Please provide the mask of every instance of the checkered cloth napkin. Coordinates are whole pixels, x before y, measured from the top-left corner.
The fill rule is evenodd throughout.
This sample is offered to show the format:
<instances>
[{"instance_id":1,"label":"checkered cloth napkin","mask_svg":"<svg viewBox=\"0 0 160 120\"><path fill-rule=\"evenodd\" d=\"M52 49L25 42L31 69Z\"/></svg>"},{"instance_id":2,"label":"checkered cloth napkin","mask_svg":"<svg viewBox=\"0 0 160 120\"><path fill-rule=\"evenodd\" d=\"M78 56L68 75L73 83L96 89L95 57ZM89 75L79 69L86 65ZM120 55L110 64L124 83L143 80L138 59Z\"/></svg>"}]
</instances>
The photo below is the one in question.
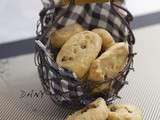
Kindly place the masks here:
<instances>
[{"instance_id":1,"label":"checkered cloth napkin","mask_svg":"<svg viewBox=\"0 0 160 120\"><path fill-rule=\"evenodd\" d=\"M128 36L128 32L125 25L123 23L121 19L116 15L112 9L111 10L110 4L106 3L101 4L99 3L92 3L92 4L64 6L60 6L59 4L54 4L54 8L49 11L53 16L54 20L58 19L56 23L53 24L53 27L55 30L74 23L78 23L84 27L90 30L98 27L103 28L110 32L111 34L117 42L126 40ZM43 71L43 75L44 73L43 80L47 79L48 90L50 93L52 95L59 101L63 102L72 101L78 98L80 98L81 102L84 102L82 98L86 96L84 91L82 89L79 82L76 77L75 73L72 72L62 68L57 65L51 58L44 45L40 43L38 43L39 46L44 49L45 52L47 57L48 65L45 70L44 68ZM45 5L46 9L50 5ZM46 78L44 77L47 76Z\"/></svg>"}]
</instances>

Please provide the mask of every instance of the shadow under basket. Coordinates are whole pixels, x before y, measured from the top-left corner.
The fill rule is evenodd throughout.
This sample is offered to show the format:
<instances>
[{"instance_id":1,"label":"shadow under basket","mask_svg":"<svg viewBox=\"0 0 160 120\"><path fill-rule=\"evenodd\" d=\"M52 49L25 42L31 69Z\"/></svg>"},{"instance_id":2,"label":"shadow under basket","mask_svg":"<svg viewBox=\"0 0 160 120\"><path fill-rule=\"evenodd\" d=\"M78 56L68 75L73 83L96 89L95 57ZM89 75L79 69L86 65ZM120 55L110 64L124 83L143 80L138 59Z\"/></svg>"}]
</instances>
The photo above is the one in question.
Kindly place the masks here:
<instances>
[{"instance_id":1,"label":"shadow under basket","mask_svg":"<svg viewBox=\"0 0 160 120\"><path fill-rule=\"evenodd\" d=\"M132 15L125 9L123 7L119 6L113 2L105 3L93 3L81 5L76 5L72 2L68 5L63 6L53 2L43 3L45 7L41 10L40 14L40 19L37 24L37 32L36 30L37 36L35 42L35 63L37 66L40 79L43 87L46 94L49 95L54 102L61 105L68 105L75 107L81 107L89 103L99 97L104 98L108 104L117 98L119 98L118 93L125 84L127 84L126 80L127 74L128 76L129 71L133 69L133 55L134 57L133 48L133 44L135 43L135 39L132 31L130 28L130 23L133 19ZM55 48L51 47L49 40L48 39L50 29L55 30L74 23L78 23L89 30L100 27L106 29L112 35L116 42L120 42L124 41L128 42L129 46L129 51L128 60L126 65L124 69L113 79L104 81L103 84L105 83L109 85L110 89L98 94L94 95L91 93L90 82L86 80L85 82L81 83L73 72L63 68L57 65L55 61L56 56L59 50Z\"/></svg>"}]
</instances>

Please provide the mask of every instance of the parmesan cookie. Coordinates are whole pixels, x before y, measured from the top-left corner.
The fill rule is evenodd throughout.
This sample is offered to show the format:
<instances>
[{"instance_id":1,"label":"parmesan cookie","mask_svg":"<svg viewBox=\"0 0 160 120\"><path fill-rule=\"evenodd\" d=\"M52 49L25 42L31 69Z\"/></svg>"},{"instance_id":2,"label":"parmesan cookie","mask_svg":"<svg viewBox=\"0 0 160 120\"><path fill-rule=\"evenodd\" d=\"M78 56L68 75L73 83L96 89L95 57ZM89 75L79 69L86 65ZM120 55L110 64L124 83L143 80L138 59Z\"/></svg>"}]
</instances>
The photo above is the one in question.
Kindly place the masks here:
<instances>
[{"instance_id":1,"label":"parmesan cookie","mask_svg":"<svg viewBox=\"0 0 160 120\"><path fill-rule=\"evenodd\" d=\"M88 79L90 80L97 81L105 80L115 78L118 73L122 71L125 66L127 62L129 52L128 49L128 44L124 42L120 42L122 43L117 43L115 44L106 51L99 57L95 60L93 62L90 68Z\"/></svg>"},{"instance_id":2,"label":"parmesan cookie","mask_svg":"<svg viewBox=\"0 0 160 120\"><path fill-rule=\"evenodd\" d=\"M98 85L92 84L92 94L95 95L96 95L103 92L108 91L111 89L110 83L108 82L103 82L105 83L97 84Z\"/></svg>"},{"instance_id":3,"label":"parmesan cookie","mask_svg":"<svg viewBox=\"0 0 160 120\"><path fill-rule=\"evenodd\" d=\"M109 106L110 111L109 113L108 120L142 120L142 114L140 110L134 106L125 104L113 104Z\"/></svg>"},{"instance_id":4,"label":"parmesan cookie","mask_svg":"<svg viewBox=\"0 0 160 120\"><path fill-rule=\"evenodd\" d=\"M51 32L49 38L50 41L52 46L57 48L61 48L64 43L68 40L69 40L69 38L77 33L84 31L84 29L81 25L77 24L73 24L66 26L54 32Z\"/></svg>"},{"instance_id":5,"label":"parmesan cookie","mask_svg":"<svg viewBox=\"0 0 160 120\"><path fill-rule=\"evenodd\" d=\"M108 116L108 111L109 113L108 107L107 107L105 102L102 98L98 98L98 99L91 103L87 106L79 111L76 112L68 117L66 120L107 120Z\"/></svg>"},{"instance_id":6,"label":"parmesan cookie","mask_svg":"<svg viewBox=\"0 0 160 120\"><path fill-rule=\"evenodd\" d=\"M95 28L97 29L93 29L92 31L98 34L102 39L102 49L105 50L109 48L110 47L115 44L115 42L110 33L104 29L100 28Z\"/></svg>"},{"instance_id":7,"label":"parmesan cookie","mask_svg":"<svg viewBox=\"0 0 160 120\"><path fill-rule=\"evenodd\" d=\"M92 62L98 55L99 51L100 53L102 42L102 40L99 35L93 32L89 31L84 31L79 33L78 33L71 37L63 46L59 52L57 56L56 61L59 65L76 73L76 74L80 79L87 73Z\"/></svg>"}]
</instances>

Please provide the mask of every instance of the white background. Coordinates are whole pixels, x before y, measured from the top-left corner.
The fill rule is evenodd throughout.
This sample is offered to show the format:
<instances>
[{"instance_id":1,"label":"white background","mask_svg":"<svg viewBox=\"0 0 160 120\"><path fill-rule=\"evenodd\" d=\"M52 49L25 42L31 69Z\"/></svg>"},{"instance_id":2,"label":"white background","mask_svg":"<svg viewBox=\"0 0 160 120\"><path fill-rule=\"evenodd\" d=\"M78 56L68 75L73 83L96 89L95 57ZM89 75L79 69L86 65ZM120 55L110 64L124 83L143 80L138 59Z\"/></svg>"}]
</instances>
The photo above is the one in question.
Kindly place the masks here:
<instances>
[{"instance_id":1,"label":"white background","mask_svg":"<svg viewBox=\"0 0 160 120\"><path fill-rule=\"evenodd\" d=\"M124 0L126 1L126 5L128 9L133 13L131 14L138 16L144 14L151 13L155 12L160 11L160 0Z\"/></svg>"},{"instance_id":2,"label":"white background","mask_svg":"<svg viewBox=\"0 0 160 120\"><path fill-rule=\"evenodd\" d=\"M40 10L42 7L41 0L0 0L0 43L15 41L26 38L30 37L35 36L36 21L38 20L38 14ZM158 11L160 10L160 0L148 0L150 1L144 0L126 0L126 5L129 10L134 14L132 15L140 15L149 13L153 12Z\"/></svg>"},{"instance_id":3,"label":"white background","mask_svg":"<svg viewBox=\"0 0 160 120\"><path fill-rule=\"evenodd\" d=\"M0 43L6 42L13 41L25 38L31 37L35 35L36 22L38 19L38 14L41 8L42 8L41 1L39 0L0 0Z\"/></svg>"}]
</instances>

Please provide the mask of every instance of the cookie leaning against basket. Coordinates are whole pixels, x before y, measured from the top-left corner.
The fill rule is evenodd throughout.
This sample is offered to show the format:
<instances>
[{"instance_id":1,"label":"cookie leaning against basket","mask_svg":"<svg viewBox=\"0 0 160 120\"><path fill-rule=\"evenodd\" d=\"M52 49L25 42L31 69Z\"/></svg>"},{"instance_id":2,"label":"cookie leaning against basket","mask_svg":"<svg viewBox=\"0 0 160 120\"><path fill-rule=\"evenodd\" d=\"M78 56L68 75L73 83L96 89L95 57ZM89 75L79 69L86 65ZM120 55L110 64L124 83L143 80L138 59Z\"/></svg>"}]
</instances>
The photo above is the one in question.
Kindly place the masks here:
<instances>
[{"instance_id":1,"label":"cookie leaning against basket","mask_svg":"<svg viewBox=\"0 0 160 120\"><path fill-rule=\"evenodd\" d=\"M116 104L112 104L108 106L106 104L104 100L105 99L99 98L89 104L85 107L76 112L72 113L71 115L67 116L65 120L142 120L142 113L139 108L133 105L127 104L121 104L123 103Z\"/></svg>"},{"instance_id":2,"label":"cookie leaning against basket","mask_svg":"<svg viewBox=\"0 0 160 120\"><path fill-rule=\"evenodd\" d=\"M132 15L128 11L112 2L106 3L92 3L77 5L72 1L69 5L62 5L62 3L56 3L53 1L49 1L44 3L44 7L40 13L40 20L37 26L36 52L35 56L38 69L39 76L46 94L49 94L53 101L57 103L64 104L69 104L78 106L85 105L96 99L97 97L101 97L105 99L108 103L117 98L119 90L127 83L126 78L132 66L133 58L133 51L134 37L131 29L130 28L129 23L132 19ZM125 14L118 12L123 10Z\"/></svg>"}]
</instances>

